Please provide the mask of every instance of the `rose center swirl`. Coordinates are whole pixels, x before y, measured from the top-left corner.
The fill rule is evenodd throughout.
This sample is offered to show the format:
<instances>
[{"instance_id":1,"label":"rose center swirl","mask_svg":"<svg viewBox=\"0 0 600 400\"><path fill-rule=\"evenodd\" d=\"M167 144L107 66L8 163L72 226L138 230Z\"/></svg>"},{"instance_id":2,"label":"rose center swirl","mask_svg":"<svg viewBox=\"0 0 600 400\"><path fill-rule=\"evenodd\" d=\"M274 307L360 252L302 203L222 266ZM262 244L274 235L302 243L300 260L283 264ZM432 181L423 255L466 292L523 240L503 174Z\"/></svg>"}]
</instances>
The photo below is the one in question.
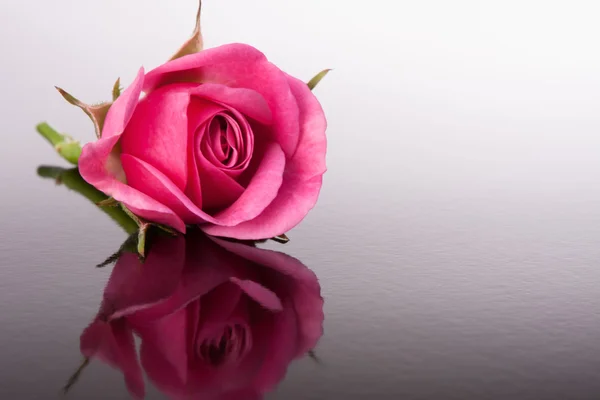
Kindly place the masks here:
<instances>
[{"instance_id":1,"label":"rose center swirl","mask_svg":"<svg viewBox=\"0 0 600 400\"><path fill-rule=\"evenodd\" d=\"M234 116L230 112L224 111L216 114L200 128L198 149L203 157L216 167L224 171L228 171L233 173L243 171L249 163L252 155L254 144L254 138L252 130L247 121L241 116Z\"/></svg>"},{"instance_id":2,"label":"rose center swirl","mask_svg":"<svg viewBox=\"0 0 600 400\"><path fill-rule=\"evenodd\" d=\"M220 334L214 337L204 339L198 346L198 357L207 364L217 367L227 363L235 362L241 359L251 347L251 338L250 333L246 327L240 324L234 324L232 325L227 325Z\"/></svg>"}]
</instances>

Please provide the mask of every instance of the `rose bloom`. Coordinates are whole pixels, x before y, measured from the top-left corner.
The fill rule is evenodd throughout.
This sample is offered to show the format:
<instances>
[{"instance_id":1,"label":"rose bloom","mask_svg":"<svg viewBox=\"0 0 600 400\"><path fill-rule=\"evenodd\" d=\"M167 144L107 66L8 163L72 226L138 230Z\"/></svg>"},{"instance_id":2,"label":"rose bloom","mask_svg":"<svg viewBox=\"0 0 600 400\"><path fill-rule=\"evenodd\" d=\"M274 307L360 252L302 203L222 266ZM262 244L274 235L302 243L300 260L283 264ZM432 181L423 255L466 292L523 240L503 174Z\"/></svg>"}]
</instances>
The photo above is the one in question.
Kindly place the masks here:
<instances>
[{"instance_id":1,"label":"rose bloom","mask_svg":"<svg viewBox=\"0 0 600 400\"><path fill-rule=\"evenodd\" d=\"M136 254L124 253L117 262L105 290L99 313L81 336L81 351L84 356L99 359L122 371L129 391L135 398L143 398L145 393L142 368L157 388L171 398L180 399L200 398L217 400L234 399L259 399L284 377L289 363L314 347L322 334L323 303L316 275L296 259L281 253L212 238L193 231L186 237L164 237L152 244L149 255L144 264L140 264ZM134 334L140 338L139 361L134 340Z\"/></svg>"},{"instance_id":2,"label":"rose bloom","mask_svg":"<svg viewBox=\"0 0 600 400\"><path fill-rule=\"evenodd\" d=\"M268 61L262 53L249 45L231 44L201 51L172 60L146 74L142 68L133 82L120 96L108 110L98 141L85 145L79 161L80 172L85 180L108 195L123 203L137 215L150 221L167 225L185 233L186 225L198 224L208 234L244 239L263 239L283 234L301 221L316 203L325 170L326 138L326 121L320 104L305 83L285 73Z\"/></svg>"}]
</instances>

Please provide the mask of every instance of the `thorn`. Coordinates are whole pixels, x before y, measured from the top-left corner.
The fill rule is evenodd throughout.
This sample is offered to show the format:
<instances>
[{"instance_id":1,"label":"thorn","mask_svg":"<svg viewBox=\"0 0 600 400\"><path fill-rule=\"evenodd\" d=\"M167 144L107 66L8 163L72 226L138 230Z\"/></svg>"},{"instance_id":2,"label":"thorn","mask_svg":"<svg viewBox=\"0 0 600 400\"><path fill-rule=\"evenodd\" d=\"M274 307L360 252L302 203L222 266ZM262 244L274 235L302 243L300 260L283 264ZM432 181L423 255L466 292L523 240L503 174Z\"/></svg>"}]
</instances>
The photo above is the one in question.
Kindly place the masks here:
<instances>
[{"instance_id":1,"label":"thorn","mask_svg":"<svg viewBox=\"0 0 600 400\"><path fill-rule=\"evenodd\" d=\"M115 198L109 197L96 203L97 206L102 207L114 207L119 205L119 202L114 199Z\"/></svg>"}]
</instances>

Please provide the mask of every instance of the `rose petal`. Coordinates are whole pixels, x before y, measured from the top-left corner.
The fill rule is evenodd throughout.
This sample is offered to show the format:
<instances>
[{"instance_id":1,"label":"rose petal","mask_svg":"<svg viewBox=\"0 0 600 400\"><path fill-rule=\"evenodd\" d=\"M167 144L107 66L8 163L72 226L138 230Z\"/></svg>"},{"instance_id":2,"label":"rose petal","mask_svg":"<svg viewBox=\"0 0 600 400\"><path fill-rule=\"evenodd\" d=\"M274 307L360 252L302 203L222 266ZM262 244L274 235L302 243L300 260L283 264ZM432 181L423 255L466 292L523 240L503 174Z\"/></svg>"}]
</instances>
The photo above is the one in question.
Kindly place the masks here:
<instances>
[{"instance_id":1,"label":"rose petal","mask_svg":"<svg viewBox=\"0 0 600 400\"><path fill-rule=\"evenodd\" d=\"M283 310L283 307L279 298L275 293L258 283L251 280L242 280L231 276L230 281L238 286L247 295L266 309L272 311L279 312Z\"/></svg>"},{"instance_id":2,"label":"rose petal","mask_svg":"<svg viewBox=\"0 0 600 400\"><path fill-rule=\"evenodd\" d=\"M229 176L236 179L247 170L250 165L253 155L255 160L259 160L262 155L258 145L255 152L255 139L253 129L243 115L236 110L231 109L226 112L222 112L214 116L222 118L227 124L227 129L225 133L228 143L238 154L237 165L228 167L219 168ZM200 144L203 156L214 165L218 166L222 164L218 159L216 154L207 145L206 140L203 139ZM212 127L209 125L209 132ZM211 151L204 151L208 149Z\"/></svg>"},{"instance_id":3,"label":"rose petal","mask_svg":"<svg viewBox=\"0 0 600 400\"><path fill-rule=\"evenodd\" d=\"M142 67L139 71L135 80L121 95L109 110L105 120L101 138L97 141L86 144L83 148L79 161L79 170L83 178L90 184L116 200L122 202L133 212L140 217L170 226L185 233L185 224L170 208L117 180L115 170L119 166L107 165L111 153L123 132L133 113L138 101L144 81L144 71Z\"/></svg>"},{"instance_id":4,"label":"rose petal","mask_svg":"<svg viewBox=\"0 0 600 400\"><path fill-rule=\"evenodd\" d=\"M137 318L135 322L134 328L138 335L143 338L140 350L141 357L144 368L151 368L156 371L159 370L161 375L173 380L170 384L177 386L181 386L187 381L188 373L187 333L186 312L185 308L157 320L145 320Z\"/></svg>"},{"instance_id":5,"label":"rose petal","mask_svg":"<svg viewBox=\"0 0 600 400\"><path fill-rule=\"evenodd\" d=\"M201 299L202 305L202 310L201 321L205 324L208 322L212 324L222 324L231 317L231 315L235 310L239 302L242 292L238 286L228 282L221 285L213 290Z\"/></svg>"},{"instance_id":6,"label":"rose petal","mask_svg":"<svg viewBox=\"0 0 600 400\"><path fill-rule=\"evenodd\" d=\"M221 84L205 83L198 86L190 91L191 95L211 100L232 108L259 122L268 125L272 122L272 114L268 104L260 93L252 89L240 88L233 88Z\"/></svg>"},{"instance_id":7,"label":"rose petal","mask_svg":"<svg viewBox=\"0 0 600 400\"><path fill-rule=\"evenodd\" d=\"M109 319L119 318L148 307L166 299L174 293L180 281L185 261L185 239L180 236L163 238L154 242L143 264L139 261L137 254L129 253L122 254L114 267L104 292L103 311Z\"/></svg>"},{"instance_id":8,"label":"rose petal","mask_svg":"<svg viewBox=\"0 0 600 400\"><path fill-rule=\"evenodd\" d=\"M204 208L206 210L213 210L230 206L243 194L244 188L225 172L216 166L207 159L201 150L200 142L203 135L198 135L195 142L196 152L196 160L198 168L198 172L202 184L201 188ZM204 136L210 133L205 131Z\"/></svg>"},{"instance_id":9,"label":"rose petal","mask_svg":"<svg viewBox=\"0 0 600 400\"><path fill-rule=\"evenodd\" d=\"M321 290L316 274L298 260L284 253L254 247L215 238L210 238L215 242L230 252L267 269L268 270L277 272L281 275L273 275L275 280L272 287L281 293L286 293L293 301L293 306L297 316L300 333L296 355L299 356L314 348L323 333L323 323L324 319L323 306L323 299L321 295Z\"/></svg>"},{"instance_id":10,"label":"rose petal","mask_svg":"<svg viewBox=\"0 0 600 400\"><path fill-rule=\"evenodd\" d=\"M166 205L188 224L194 224L202 222L216 222L213 218L201 210L166 176L151 165L133 156L124 153L121 157L123 167L128 177L129 183L132 187Z\"/></svg>"},{"instance_id":11,"label":"rose petal","mask_svg":"<svg viewBox=\"0 0 600 400\"><path fill-rule=\"evenodd\" d=\"M153 91L140 101L127 126L121 140L122 153L134 156L150 164L170 178L173 183L183 190L187 181L187 136L188 123L187 111L190 100L190 89L195 88L197 84L185 83L166 86Z\"/></svg>"},{"instance_id":12,"label":"rose petal","mask_svg":"<svg viewBox=\"0 0 600 400\"><path fill-rule=\"evenodd\" d=\"M298 336L297 322L292 308L287 303L282 312L273 315L273 319L267 328L260 325L254 327L253 336L264 336L269 338L269 343L268 350L265 354L260 367L259 373L253 384L255 390L264 393L271 390L285 377L289 364L294 358L297 344Z\"/></svg>"},{"instance_id":13,"label":"rose petal","mask_svg":"<svg viewBox=\"0 0 600 400\"><path fill-rule=\"evenodd\" d=\"M273 237L287 232L301 221L316 203L322 185L322 175L325 171L326 138L325 134L326 122L322 109L318 101L304 83L292 77L288 77L290 86L297 99L301 112L301 123L300 140L296 151L291 159L287 163L283 182L277 196L273 201L260 215L253 219L234 226L207 226L203 228L206 233L217 236L224 236L242 239L256 239Z\"/></svg>"},{"instance_id":14,"label":"rose petal","mask_svg":"<svg viewBox=\"0 0 600 400\"><path fill-rule=\"evenodd\" d=\"M277 196L282 182L285 165L285 156L280 146L276 142L267 144L263 154L263 158L257 170L252 177L250 182L245 190L235 202L231 206L214 216L219 225L225 225L230 226L241 222L250 220L261 214ZM210 229L209 225L202 225L203 230ZM237 238L234 235L230 237Z\"/></svg>"},{"instance_id":15,"label":"rose petal","mask_svg":"<svg viewBox=\"0 0 600 400\"><path fill-rule=\"evenodd\" d=\"M171 61L149 72L146 77L144 88L147 92L165 84L181 82L191 82L214 83L225 85L234 88L241 88L250 89L260 93L267 103L272 113L272 140L280 144L286 156L290 157L295 151L298 144L299 112L297 103L291 91L287 77L281 70L267 60L263 54L251 46L236 43L217 47Z\"/></svg>"},{"instance_id":16,"label":"rose petal","mask_svg":"<svg viewBox=\"0 0 600 400\"><path fill-rule=\"evenodd\" d=\"M196 159L195 138L198 128L205 123L217 113L225 110L224 107L203 99L192 97L188 109L188 151L187 155L188 165L188 182L185 191L186 194L198 208L203 208L203 203L200 176L198 173L194 173L191 171L198 171Z\"/></svg>"},{"instance_id":17,"label":"rose petal","mask_svg":"<svg viewBox=\"0 0 600 400\"><path fill-rule=\"evenodd\" d=\"M125 320L121 319L108 323L100 320L96 320L85 329L80 338L80 345L81 353L87 357L99 359L114 368L118 369L123 373L128 390L133 397L139 399L143 399L145 395L144 381L141 368L138 362L133 335L131 330L127 325Z\"/></svg>"},{"instance_id":18,"label":"rose petal","mask_svg":"<svg viewBox=\"0 0 600 400\"><path fill-rule=\"evenodd\" d=\"M283 157L275 150L268 153L264 162L264 166L255 176L247 189L234 204L223 212L213 217L201 210L177 187L164 175L159 171L145 162L127 154L122 154L122 164L129 177L131 186L140 189L140 193L144 193L170 207L188 223L192 224L206 222L214 224L234 224L259 212L268 202L270 196L272 196L273 187L277 188L277 165Z\"/></svg>"},{"instance_id":19,"label":"rose petal","mask_svg":"<svg viewBox=\"0 0 600 400\"><path fill-rule=\"evenodd\" d=\"M161 318L187 306L191 302L205 295L221 285L228 282L230 276L234 274L233 267L238 257L217 246L204 235L192 230L186 238L186 262L181 277L180 284L175 292L165 301L151 308L141 310L128 317L132 321L139 318L141 321Z\"/></svg>"}]
</instances>

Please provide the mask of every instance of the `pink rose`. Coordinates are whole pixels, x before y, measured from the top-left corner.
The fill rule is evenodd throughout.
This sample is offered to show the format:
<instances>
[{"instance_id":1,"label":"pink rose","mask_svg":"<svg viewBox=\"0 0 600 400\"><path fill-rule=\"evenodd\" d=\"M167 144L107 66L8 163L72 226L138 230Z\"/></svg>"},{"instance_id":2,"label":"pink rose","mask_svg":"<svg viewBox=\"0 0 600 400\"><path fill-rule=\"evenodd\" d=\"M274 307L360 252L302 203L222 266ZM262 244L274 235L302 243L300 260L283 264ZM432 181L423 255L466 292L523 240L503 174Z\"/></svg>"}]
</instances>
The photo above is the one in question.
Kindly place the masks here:
<instances>
[{"instance_id":1,"label":"pink rose","mask_svg":"<svg viewBox=\"0 0 600 400\"><path fill-rule=\"evenodd\" d=\"M314 347L322 334L323 302L316 276L299 261L282 253L257 248L253 246L211 238L192 231L189 237L164 238L154 243L144 264L140 265L136 254L124 253L117 262L106 287L102 304L98 315L81 336L81 351L85 356L99 359L121 370L131 395L142 399L145 393L142 368L156 387L170 397L178 399L200 398L205 399L259 399L282 379L290 362ZM140 354L141 368L134 342L134 333L141 339Z\"/></svg>"},{"instance_id":2,"label":"pink rose","mask_svg":"<svg viewBox=\"0 0 600 400\"><path fill-rule=\"evenodd\" d=\"M104 122L99 140L84 146L79 162L80 173L86 181L125 205L137 215L151 221L167 225L185 233L186 225L198 224L208 234L244 239L263 239L283 234L300 222L316 203L325 170L326 136L326 121L320 104L305 83L285 73L268 61L262 53L249 45L231 44L205 50L170 61L146 74L141 68L134 81L111 106Z\"/></svg>"}]
</instances>

